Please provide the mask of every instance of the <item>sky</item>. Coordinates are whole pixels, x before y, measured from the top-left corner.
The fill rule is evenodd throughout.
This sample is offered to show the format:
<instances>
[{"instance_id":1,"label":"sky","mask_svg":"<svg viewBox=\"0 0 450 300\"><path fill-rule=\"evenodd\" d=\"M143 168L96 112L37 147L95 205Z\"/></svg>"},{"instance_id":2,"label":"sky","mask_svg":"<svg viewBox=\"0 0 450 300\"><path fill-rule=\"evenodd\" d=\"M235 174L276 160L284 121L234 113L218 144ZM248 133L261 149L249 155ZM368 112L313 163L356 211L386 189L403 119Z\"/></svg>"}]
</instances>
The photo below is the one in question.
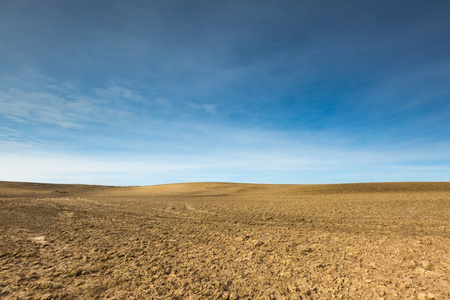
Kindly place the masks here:
<instances>
[{"instance_id":1,"label":"sky","mask_svg":"<svg viewBox=\"0 0 450 300\"><path fill-rule=\"evenodd\" d=\"M290 1L132 0L88 0L0 0L0 180L15 181L120 185L146 185L183 182L210 181L301 184L404 181L450 181L450 3L446 1L358 1Z\"/></svg>"}]
</instances>

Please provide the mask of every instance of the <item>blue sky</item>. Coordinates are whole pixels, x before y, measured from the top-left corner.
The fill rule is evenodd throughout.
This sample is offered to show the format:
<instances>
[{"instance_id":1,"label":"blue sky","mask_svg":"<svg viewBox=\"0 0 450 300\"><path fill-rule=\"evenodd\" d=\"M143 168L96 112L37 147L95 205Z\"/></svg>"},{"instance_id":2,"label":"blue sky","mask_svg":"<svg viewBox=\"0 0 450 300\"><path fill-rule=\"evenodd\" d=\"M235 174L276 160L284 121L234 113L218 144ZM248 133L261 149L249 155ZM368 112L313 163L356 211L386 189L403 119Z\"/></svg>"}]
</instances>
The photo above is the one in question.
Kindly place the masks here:
<instances>
[{"instance_id":1,"label":"blue sky","mask_svg":"<svg viewBox=\"0 0 450 300\"><path fill-rule=\"evenodd\" d=\"M450 181L450 5L448 1L122 1L1 0L0 8L0 180L128 185L140 185L200 181L222 181L268 183L322 183L400 181Z\"/></svg>"}]
</instances>

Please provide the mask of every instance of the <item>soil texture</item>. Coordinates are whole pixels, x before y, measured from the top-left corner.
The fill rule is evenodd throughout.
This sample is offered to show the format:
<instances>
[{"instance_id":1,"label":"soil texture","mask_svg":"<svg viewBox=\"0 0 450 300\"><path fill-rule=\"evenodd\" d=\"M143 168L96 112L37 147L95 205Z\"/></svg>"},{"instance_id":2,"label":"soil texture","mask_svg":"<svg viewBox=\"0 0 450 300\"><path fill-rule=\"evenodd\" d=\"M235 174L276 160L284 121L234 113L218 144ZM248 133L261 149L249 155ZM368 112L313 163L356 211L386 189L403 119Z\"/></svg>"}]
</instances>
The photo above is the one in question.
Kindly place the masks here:
<instances>
[{"instance_id":1,"label":"soil texture","mask_svg":"<svg viewBox=\"0 0 450 300\"><path fill-rule=\"evenodd\" d=\"M316 185L266 185L219 183L193 183L138 187L120 187L0 182L0 299L385 299L450 299L450 183L391 183Z\"/></svg>"}]
</instances>

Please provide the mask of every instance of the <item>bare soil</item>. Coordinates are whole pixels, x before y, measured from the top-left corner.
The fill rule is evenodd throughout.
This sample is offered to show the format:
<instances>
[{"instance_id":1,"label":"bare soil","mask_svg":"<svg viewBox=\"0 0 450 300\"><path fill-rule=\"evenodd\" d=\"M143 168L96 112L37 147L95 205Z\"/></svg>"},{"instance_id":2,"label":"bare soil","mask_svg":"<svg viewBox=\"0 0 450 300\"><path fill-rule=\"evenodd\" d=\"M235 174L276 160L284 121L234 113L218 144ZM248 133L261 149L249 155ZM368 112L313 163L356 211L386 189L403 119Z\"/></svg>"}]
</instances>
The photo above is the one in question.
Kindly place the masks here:
<instances>
[{"instance_id":1,"label":"bare soil","mask_svg":"<svg viewBox=\"0 0 450 300\"><path fill-rule=\"evenodd\" d=\"M263 185L220 183L194 183L141 187L117 187L0 182L0 299L343 299L450 299L450 183L386 183L331 185Z\"/></svg>"}]
</instances>

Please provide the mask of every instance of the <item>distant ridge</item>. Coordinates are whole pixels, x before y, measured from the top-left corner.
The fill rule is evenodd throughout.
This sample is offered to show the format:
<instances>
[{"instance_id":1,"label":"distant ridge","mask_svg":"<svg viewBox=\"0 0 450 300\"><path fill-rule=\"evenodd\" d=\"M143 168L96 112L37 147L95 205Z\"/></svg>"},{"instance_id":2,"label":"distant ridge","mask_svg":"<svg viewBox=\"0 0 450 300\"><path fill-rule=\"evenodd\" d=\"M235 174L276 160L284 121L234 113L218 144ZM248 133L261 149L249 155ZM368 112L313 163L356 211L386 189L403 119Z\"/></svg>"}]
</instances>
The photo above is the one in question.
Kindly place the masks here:
<instances>
[{"instance_id":1,"label":"distant ridge","mask_svg":"<svg viewBox=\"0 0 450 300\"><path fill-rule=\"evenodd\" d=\"M363 183L327 184L268 184L213 182L200 182L178 183L156 185L140 186L126 186L122 187L114 186L74 184L64 184L0 181L0 197L55 197L67 194L72 194L104 192L108 190L114 191L120 193L133 193L144 194L148 193L157 194L192 195L211 195L252 194L256 193L273 194L304 194L355 193L405 192L450 191L450 182L397 182Z\"/></svg>"}]
</instances>

